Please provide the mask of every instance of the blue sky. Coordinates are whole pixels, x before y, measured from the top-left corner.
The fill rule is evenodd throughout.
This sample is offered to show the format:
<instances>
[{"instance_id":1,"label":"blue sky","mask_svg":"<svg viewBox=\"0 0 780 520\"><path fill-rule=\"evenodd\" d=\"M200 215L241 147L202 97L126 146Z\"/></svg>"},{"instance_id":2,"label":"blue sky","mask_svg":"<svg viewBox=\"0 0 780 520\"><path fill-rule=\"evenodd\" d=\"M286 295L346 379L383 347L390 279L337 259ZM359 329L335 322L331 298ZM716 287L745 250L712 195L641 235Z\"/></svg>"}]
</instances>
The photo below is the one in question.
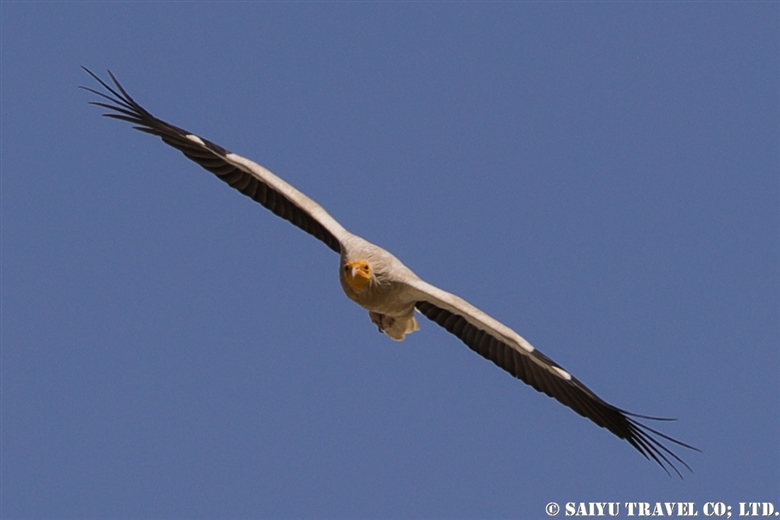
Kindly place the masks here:
<instances>
[{"instance_id":1,"label":"blue sky","mask_svg":"<svg viewBox=\"0 0 780 520\"><path fill-rule=\"evenodd\" d=\"M771 2L665 3L2 3L2 518L542 518L549 501L691 501L700 509L706 501L771 501L780 506L778 180L780 7ZM154 114L261 163L318 201L349 229L392 251L423 278L470 301L523 335L609 402L638 413L679 418L661 429L704 452L679 451L694 471L673 479L618 439L482 359L432 322L400 344L378 334L365 312L343 296L337 280L338 259L327 247L233 191L162 142L101 115L78 85L95 86L81 65L102 74L110 67L133 96Z\"/></svg>"}]
</instances>

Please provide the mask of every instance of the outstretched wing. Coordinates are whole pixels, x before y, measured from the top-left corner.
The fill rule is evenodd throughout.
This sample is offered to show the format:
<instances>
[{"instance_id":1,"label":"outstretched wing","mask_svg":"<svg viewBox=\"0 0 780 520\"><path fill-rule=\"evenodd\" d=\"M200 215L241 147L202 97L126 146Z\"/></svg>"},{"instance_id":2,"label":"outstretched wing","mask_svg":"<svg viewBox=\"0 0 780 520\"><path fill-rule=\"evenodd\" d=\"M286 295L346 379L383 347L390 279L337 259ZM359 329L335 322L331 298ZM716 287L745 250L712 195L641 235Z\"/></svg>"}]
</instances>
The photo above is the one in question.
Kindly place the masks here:
<instances>
[{"instance_id":1,"label":"outstretched wing","mask_svg":"<svg viewBox=\"0 0 780 520\"><path fill-rule=\"evenodd\" d=\"M668 420L629 413L606 402L559 365L539 351L520 335L459 297L437 288L418 279L406 281L415 291L416 307L422 314L462 340L471 349L537 390L553 398L629 443L647 458L654 460L669 474L669 468L682 477L680 472L675 465L675 461L690 469L686 463L662 443L662 439L690 449L696 449L639 422L637 418L656 420Z\"/></svg>"},{"instance_id":2,"label":"outstretched wing","mask_svg":"<svg viewBox=\"0 0 780 520\"><path fill-rule=\"evenodd\" d=\"M124 89L109 70L109 74L115 86L111 87L88 69L83 68L105 88L105 93L86 87L80 87L103 98L109 102L90 102L112 111L104 116L132 123L136 129L159 137L167 144L181 151L184 155L239 191L323 242L336 252L340 254L343 238L350 234L316 202L260 165L227 150L209 141L159 119L140 106Z\"/></svg>"}]
</instances>

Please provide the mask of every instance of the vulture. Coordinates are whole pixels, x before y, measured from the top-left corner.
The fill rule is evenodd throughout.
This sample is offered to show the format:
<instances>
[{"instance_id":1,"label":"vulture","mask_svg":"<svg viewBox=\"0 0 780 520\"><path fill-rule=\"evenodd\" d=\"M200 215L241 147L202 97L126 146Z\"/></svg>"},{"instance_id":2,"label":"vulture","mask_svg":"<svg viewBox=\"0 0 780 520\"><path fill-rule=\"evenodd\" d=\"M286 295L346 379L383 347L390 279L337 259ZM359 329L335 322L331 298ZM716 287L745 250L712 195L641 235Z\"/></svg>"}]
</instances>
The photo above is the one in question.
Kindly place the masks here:
<instances>
[{"instance_id":1,"label":"vulture","mask_svg":"<svg viewBox=\"0 0 780 520\"><path fill-rule=\"evenodd\" d=\"M419 330L418 313L460 339L466 346L518 379L554 399L630 444L646 458L654 461L670 475L670 469L683 478L676 464L692 469L664 441L692 450L700 451L642 423L640 419L660 421L673 420L631 413L606 402L565 369L537 349L519 334L461 298L425 282L391 253L348 231L316 202L262 166L197 135L157 118L135 101L108 70L113 86L88 69L84 68L105 90L81 87L103 99L89 103L110 110L105 116L131 123L136 129L157 137L235 189L319 240L339 255L339 281L347 297L367 310L371 321L380 331L396 341L403 341L406 335Z\"/></svg>"}]
</instances>

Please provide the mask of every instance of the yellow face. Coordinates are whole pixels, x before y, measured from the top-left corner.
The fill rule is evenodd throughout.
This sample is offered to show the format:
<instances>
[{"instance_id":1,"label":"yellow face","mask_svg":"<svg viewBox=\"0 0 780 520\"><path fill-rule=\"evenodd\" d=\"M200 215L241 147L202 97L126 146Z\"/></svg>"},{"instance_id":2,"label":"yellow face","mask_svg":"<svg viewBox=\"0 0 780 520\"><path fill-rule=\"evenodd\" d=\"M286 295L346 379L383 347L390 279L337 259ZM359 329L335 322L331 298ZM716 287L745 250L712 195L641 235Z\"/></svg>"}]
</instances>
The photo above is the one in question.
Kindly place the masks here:
<instances>
[{"instance_id":1,"label":"yellow face","mask_svg":"<svg viewBox=\"0 0 780 520\"><path fill-rule=\"evenodd\" d=\"M371 280L372 272L370 264L364 260L351 260L346 262L343 268L345 280L355 291L360 292L366 288Z\"/></svg>"}]
</instances>

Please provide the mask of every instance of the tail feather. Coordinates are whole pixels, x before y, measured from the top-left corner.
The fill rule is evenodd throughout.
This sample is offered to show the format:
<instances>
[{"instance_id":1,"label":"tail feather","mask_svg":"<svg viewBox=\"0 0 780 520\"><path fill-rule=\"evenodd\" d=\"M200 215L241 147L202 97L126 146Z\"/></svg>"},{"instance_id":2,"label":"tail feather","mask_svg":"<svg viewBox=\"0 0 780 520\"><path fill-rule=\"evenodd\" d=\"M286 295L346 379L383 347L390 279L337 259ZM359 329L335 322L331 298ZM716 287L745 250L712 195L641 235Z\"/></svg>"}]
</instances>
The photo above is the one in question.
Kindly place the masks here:
<instances>
[{"instance_id":1,"label":"tail feather","mask_svg":"<svg viewBox=\"0 0 780 520\"><path fill-rule=\"evenodd\" d=\"M413 314L410 318L395 318L394 323L383 331L391 338L397 341L404 341L406 334L420 330L419 322Z\"/></svg>"}]
</instances>

